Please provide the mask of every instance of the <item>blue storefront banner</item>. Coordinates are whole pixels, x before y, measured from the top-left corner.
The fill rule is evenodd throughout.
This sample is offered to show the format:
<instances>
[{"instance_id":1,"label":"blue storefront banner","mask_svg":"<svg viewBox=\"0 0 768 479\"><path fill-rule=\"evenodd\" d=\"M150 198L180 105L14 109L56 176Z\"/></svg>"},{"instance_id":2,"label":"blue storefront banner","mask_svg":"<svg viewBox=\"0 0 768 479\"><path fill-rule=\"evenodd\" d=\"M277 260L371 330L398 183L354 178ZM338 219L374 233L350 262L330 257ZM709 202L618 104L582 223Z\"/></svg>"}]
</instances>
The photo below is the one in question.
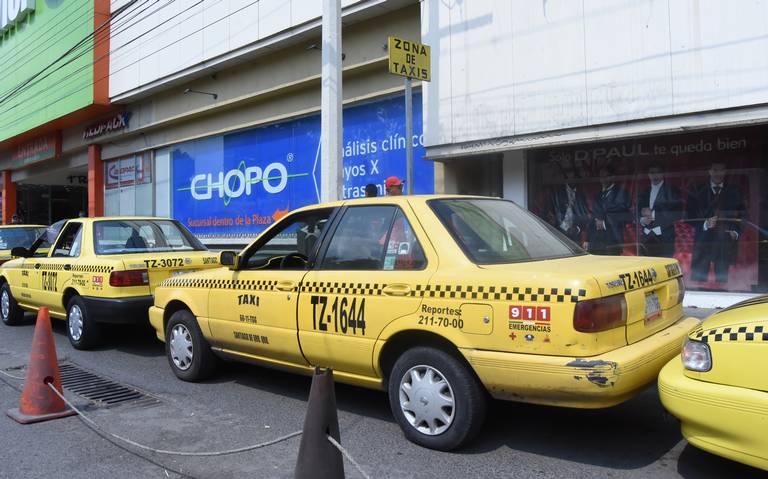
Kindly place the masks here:
<instances>
[{"instance_id":1,"label":"blue storefront banner","mask_svg":"<svg viewBox=\"0 0 768 479\"><path fill-rule=\"evenodd\" d=\"M197 235L203 237L245 237L254 236L293 209L318 202L320 198L320 115L314 115L245 131L188 142L176 146L172 151L173 215ZM344 198L363 197L366 184L376 184L380 194L384 194L384 180L391 175L404 179L406 174L405 150L406 146L404 100L402 96L344 108L343 156ZM421 95L417 93L414 97L414 193L432 193L434 188L434 163L423 160Z\"/></svg>"}]
</instances>

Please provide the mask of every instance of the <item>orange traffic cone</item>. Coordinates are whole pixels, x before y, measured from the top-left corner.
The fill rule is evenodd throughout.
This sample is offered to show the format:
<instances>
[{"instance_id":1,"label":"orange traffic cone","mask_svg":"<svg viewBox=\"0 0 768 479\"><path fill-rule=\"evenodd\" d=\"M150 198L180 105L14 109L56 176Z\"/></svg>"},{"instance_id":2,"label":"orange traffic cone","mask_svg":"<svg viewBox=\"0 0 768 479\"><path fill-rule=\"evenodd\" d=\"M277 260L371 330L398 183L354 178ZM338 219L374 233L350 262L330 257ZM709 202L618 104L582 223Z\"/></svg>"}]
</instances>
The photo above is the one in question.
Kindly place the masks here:
<instances>
[{"instance_id":1,"label":"orange traffic cone","mask_svg":"<svg viewBox=\"0 0 768 479\"><path fill-rule=\"evenodd\" d=\"M19 407L6 411L7 415L18 422L24 424L39 422L74 415L75 411L67 408L64 402L50 388L48 384L53 384L59 392L62 392L61 382L48 308L42 307L39 311L35 328L25 384L21 397Z\"/></svg>"}]
</instances>

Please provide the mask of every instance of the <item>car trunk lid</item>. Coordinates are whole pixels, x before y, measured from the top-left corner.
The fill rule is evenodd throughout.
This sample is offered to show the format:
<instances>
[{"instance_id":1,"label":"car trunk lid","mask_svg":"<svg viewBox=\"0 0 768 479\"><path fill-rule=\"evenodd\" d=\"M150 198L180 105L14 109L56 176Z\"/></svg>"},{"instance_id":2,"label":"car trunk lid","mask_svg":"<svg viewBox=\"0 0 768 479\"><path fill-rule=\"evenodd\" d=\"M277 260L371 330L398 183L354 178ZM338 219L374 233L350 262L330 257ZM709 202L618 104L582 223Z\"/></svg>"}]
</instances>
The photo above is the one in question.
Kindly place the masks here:
<instances>
[{"instance_id":1,"label":"car trunk lid","mask_svg":"<svg viewBox=\"0 0 768 479\"><path fill-rule=\"evenodd\" d=\"M125 270L147 270L150 292L161 282L173 276L218 267L218 254L208 251L187 251L185 252L161 252L149 254L125 255L129 258L123 260Z\"/></svg>"},{"instance_id":2,"label":"car trunk lid","mask_svg":"<svg viewBox=\"0 0 768 479\"><path fill-rule=\"evenodd\" d=\"M679 264L673 259L646 257L596 257L594 276L598 283L604 296L623 294L627 305L626 338L628 344L633 344L662 330L682 318L681 289L682 282L677 280L681 275Z\"/></svg>"}]
</instances>

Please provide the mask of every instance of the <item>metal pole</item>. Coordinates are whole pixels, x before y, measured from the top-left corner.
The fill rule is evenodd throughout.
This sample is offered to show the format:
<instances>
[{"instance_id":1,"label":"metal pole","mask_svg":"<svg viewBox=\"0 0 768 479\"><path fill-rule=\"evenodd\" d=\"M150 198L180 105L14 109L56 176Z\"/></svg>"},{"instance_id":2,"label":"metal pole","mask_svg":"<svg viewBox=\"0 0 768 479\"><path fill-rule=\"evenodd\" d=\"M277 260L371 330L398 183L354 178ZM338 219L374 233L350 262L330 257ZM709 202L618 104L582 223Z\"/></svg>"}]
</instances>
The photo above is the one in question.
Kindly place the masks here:
<instances>
[{"instance_id":1,"label":"metal pole","mask_svg":"<svg viewBox=\"0 0 768 479\"><path fill-rule=\"evenodd\" d=\"M413 122L412 89L412 79L406 76L405 83L405 91L406 141L406 161L407 167L406 178L407 194L412 195L414 191L413 153Z\"/></svg>"},{"instance_id":2,"label":"metal pole","mask_svg":"<svg viewBox=\"0 0 768 479\"><path fill-rule=\"evenodd\" d=\"M341 8L340 0L323 0L322 23L322 60L321 85L321 201L325 202L343 199L342 135L342 107Z\"/></svg>"}]
</instances>

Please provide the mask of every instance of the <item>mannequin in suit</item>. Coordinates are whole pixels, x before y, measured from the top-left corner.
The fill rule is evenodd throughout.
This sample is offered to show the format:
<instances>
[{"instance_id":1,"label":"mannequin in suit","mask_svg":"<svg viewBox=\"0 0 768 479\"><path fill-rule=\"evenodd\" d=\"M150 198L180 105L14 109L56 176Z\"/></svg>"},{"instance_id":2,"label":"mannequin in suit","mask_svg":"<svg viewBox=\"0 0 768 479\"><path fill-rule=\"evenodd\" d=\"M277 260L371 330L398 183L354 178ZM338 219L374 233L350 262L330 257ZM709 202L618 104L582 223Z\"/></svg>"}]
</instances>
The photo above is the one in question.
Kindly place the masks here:
<instances>
[{"instance_id":1,"label":"mannequin in suit","mask_svg":"<svg viewBox=\"0 0 768 479\"><path fill-rule=\"evenodd\" d=\"M638 195L637 211L638 215L638 233L642 255L651 256L672 257L675 250L675 222L682 218L682 202L679 190L665 180L664 170L660 165L654 164L649 167L648 174L650 185Z\"/></svg>"},{"instance_id":2,"label":"mannequin in suit","mask_svg":"<svg viewBox=\"0 0 768 479\"><path fill-rule=\"evenodd\" d=\"M626 190L614 181L614 173L610 166L602 166L598 172L602 189L595 194L592 206L592 220L589 225L587 249L590 253L602 255L620 255L623 249L624 237L624 230L627 222L631 220L630 201L630 196Z\"/></svg>"},{"instance_id":3,"label":"mannequin in suit","mask_svg":"<svg viewBox=\"0 0 768 479\"><path fill-rule=\"evenodd\" d=\"M580 244L589 219L589 214L585 195L575 183L577 176L576 170L571 162L566 160L558 164L564 183L555 187L549 199L547 215L547 221L572 240Z\"/></svg>"},{"instance_id":4,"label":"mannequin in suit","mask_svg":"<svg viewBox=\"0 0 768 479\"><path fill-rule=\"evenodd\" d=\"M728 282L728 267L735 262L738 242L742 232L740 222L745 213L742 193L736 185L726 181L726 168L724 162L714 162L709 169L709 181L696 187L689 193L687 205L687 217L695 230L691 280L696 281L707 281L710 267L714 262L716 281L720 283Z\"/></svg>"}]
</instances>

